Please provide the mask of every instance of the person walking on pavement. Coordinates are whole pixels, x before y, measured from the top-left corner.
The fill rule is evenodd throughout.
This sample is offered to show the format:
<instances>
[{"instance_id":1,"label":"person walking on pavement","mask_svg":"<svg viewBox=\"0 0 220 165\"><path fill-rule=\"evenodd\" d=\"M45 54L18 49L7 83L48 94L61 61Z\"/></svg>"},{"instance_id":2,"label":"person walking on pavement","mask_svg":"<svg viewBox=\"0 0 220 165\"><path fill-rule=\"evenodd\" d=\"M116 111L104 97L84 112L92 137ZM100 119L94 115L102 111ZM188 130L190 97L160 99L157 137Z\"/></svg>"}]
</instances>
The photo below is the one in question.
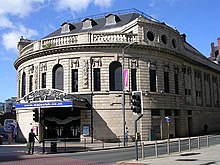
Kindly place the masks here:
<instances>
[{"instance_id":1,"label":"person walking on pavement","mask_svg":"<svg viewBox=\"0 0 220 165\"><path fill-rule=\"evenodd\" d=\"M34 153L34 149L35 139L37 139L39 141L36 136L34 132L33 133L33 129L31 129L31 133L30 131L28 139L29 141L28 140L29 144L28 154L29 152L29 154L33 154Z\"/></svg>"}]
</instances>

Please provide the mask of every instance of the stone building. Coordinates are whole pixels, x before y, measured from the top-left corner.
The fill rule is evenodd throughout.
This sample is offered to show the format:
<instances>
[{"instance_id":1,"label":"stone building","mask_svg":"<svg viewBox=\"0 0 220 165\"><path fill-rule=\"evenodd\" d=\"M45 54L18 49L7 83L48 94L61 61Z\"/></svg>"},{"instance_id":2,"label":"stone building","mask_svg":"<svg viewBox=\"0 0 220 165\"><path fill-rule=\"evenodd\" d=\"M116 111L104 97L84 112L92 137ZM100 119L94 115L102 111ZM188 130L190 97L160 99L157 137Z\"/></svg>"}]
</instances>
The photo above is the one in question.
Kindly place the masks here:
<instances>
[{"instance_id":1,"label":"stone building","mask_svg":"<svg viewBox=\"0 0 220 165\"><path fill-rule=\"evenodd\" d=\"M142 140L157 139L163 139L168 137L168 125L164 117L170 116L169 137L189 136L202 134L204 124L208 124L208 131L220 131L219 91L220 66L208 59L186 41L186 35L179 33L176 29L145 14L136 10L129 10L125 12L112 13L94 18L86 18L80 21L64 22L59 29L39 40L33 41L22 38L18 44L19 55L14 64L17 71L17 91L18 102L16 106L18 123L20 128L18 139L25 139L30 128L34 127L38 129L40 138L67 137L95 139L116 139L122 137L125 126L129 133L129 138L134 137L134 121L138 117L132 113L130 100L132 91L142 91L143 96L143 116L138 122L138 130ZM129 84L125 91L125 120L124 122L122 108L123 85L122 66L129 71ZM36 107L41 114L41 122L33 122L33 111ZM85 105L88 101L91 106Z\"/></svg>"}]
</instances>

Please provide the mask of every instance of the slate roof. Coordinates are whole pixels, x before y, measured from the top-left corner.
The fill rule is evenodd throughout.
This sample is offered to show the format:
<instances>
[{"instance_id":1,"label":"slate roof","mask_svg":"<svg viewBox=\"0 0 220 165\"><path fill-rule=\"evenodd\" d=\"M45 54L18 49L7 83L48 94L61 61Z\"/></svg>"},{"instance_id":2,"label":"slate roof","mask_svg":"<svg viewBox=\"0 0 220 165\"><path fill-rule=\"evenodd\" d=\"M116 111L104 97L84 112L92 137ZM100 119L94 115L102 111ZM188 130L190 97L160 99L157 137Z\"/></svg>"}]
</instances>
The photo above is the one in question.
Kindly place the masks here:
<instances>
[{"instance_id":1,"label":"slate roof","mask_svg":"<svg viewBox=\"0 0 220 165\"><path fill-rule=\"evenodd\" d=\"M98 24L93 27L88 29L82 29L83 24L82 20L81 22L72 23L76 28L67 33L61 33L61 27L55 31L43 38L48 38L61 35L74 34L84 32L96 31L103 30L107 29L120 27L125 25L134 20L140 16L141 16L141 14L133 12L134 13L129 13L125 14L117 15L120 19L120 21L115 24L111 25L106 25L106 19L105 17L94 19L93 20Z\"/></svg>"}]
</instances>

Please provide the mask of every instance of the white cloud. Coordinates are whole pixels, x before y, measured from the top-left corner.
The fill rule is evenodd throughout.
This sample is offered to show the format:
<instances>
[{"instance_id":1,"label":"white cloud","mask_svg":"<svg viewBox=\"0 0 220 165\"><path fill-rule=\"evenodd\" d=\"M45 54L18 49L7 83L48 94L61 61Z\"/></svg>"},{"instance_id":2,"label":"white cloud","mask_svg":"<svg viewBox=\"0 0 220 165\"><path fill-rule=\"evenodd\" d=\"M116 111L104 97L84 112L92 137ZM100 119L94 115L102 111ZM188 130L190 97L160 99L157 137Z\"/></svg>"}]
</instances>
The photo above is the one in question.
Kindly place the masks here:
<instances>
[{"instance_id":1,"label":"white cloud","mask_svg":"<svg viewBox=\"0 0 220 165\"><path fill-rule=\"evenodd\" d=\"M0 3L0 15L14 15L19 16L21 17L26 16L37 9L38 7L44 3L44 0L1 0Z\"/></svg>"},{"instance_id":2,"label":"white cloud","mask_svg":"<svg viewBox=\"0 0 220 165\"><path fill-rule=\"evenodd\" d=\"M24 37L30 38L37 35L38 34L37 31L36 31L32 29L27 28L22 25L19 25L16 30L12 30L11 32L4 33L2 37L2 43L6 50L17 50L17 44L21 36L26 36Z\"/></svg>"},{"instance_id":3,"label":"white cloud","mask_svg":"<svg viewBox=\"0 0 220 165\"><path fill-rule=\"evenodd\" d=\"M112 0L94 0L94 4L98 6L106 8L106 7L110 7L112 3Z\"/></svg>"},{"instance_id":4,"label":"white cloud","mask_svg":"<svg viewBox=\"0 0 220 165\"><path fill-rule=\"evenodd\" d=\"M163 5L164 3L172 5L175 3L182 1L184 0L152 0L149 2L149 6L151 7L155 7L159 5Z\"/></svg>"},{"instance_id":5,"label":"white cloud","mask_svg":"<svg viewBox=\"0 0 220 165\"><path fill-rule=\"evenodd\" d=\"M69 9L73 12L79 12L83 10L86 10L91 3L92 3L97 6L104 7L110 7L112 3L113 0L57 0L56 9L59 10L69 10Z\"/></svg>"},{"instance_id":6,"label":"white cloud","mask_svg":"<svg viewBox=\"0 0 220 165\"><path fill-rule=\"evenodd\" d=\"M8 18L3 15L0 15L0 28L13 28L13 24Z\"/></svg>"},{"instance_id":7,"label":"white cloud","mask_svg":"<svg viewBox=\"0 0 220 165\"><path fill-rule=\"evenodd\" d=\"M57 10L67 10L69 9L74 12L78 12L82 10L85 10L89 5L92 0L58 0L56 6Z\"/></svg>"}]
</instances>

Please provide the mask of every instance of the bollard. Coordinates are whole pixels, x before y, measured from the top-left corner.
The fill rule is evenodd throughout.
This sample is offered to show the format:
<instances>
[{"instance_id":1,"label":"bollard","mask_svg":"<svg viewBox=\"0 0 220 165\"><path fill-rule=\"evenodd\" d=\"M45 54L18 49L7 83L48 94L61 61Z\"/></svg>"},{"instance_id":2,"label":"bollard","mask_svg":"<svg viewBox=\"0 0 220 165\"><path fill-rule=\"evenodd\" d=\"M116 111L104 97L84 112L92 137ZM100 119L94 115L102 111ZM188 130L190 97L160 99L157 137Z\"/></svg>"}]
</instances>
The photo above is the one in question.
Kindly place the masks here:
<instances>
[{"instance_id":1,"label":"bollard","mask_svg":"<svg viewBox=\"0 0 220 165\"><path fill-rule=\"evenodd\" d=\"M104 148L104 138L102 138L102 148Z\"/></svg>"},{"instance_id":2,"label":"bollard","mask_svg":"<svg viewBox=\"0 0 220 165\"><path fill-rule=\"evenodd\" d=\"M84 138L84 149L86 149L86 138Z\"/></svg>"},{"instance_id":3,"label":"bollard","mask_svg":"<svg viewBox=\"0 0 220 165\"><path fill-rule=\"evenodd\" d=\"M198 149L200 149L200 137L198 137Z\"/></svg>"},{"instance_id":4,"label":"bollard","mask_svg":"<svg viewBox=\"0 0 220 165\"><path fill-rule=\"evenodd\" d=\"M181 152L181 140L179 138L178 140L179 152L180 154Z\"/></svg>"},{"instance_id":5,"label":"bollard","mask_svg":"<svg viewBox=\"0 0 220 165\"><path fill-rule=\"evenodd\" d=\"M120 137L118 135L118 140L119 138L118 143L119 149L120 147Z\"/></svg>"},{"instance_id":6,"label":"bollard","mask_svg":"<svg viewBox=\"0 0 220 165\"><path fill-rule=\"evenodd\" d=\"M170 154L170 141L171 140L167 139L167 154Z\"/></svg>"},{"instance_id":7,"label":"bollard","mask_svg":"<svg viewBox=\"0 0 220 165\"><path fill-rule=\"evenodd\" d=\"M144 159L145 158L144 153L144 141L142 144L142 159Z\"/></svg>"},{"instance_id":8,"label":"bollard","mask_svg":"<svg viewBox=\"0 0 220 165\"><path fill-rule=\"evenodd\" d=\"M209 147L209 136L208 135L206 136L207 142L207 147Z\"/></svg>"},{"instance_id":9,"label":"bollard","mask_svg":"<svg viewBox=\"0 0 220 165\"><path fill-rule=\"evenodd\" d=\"M155 141L155 156L158 157L158 148L157 141Z\"/></svg>"},{"instance_id":10,"label":"bollard","mask_svg":"<svg viewBox=\"0 0 220 165\"><path fill-rule=\"evenodd\" d=\"M45 140L43 140L43 155L45 152Z\"/></svg>"},{"instance_id":11,"label":"bollard","mask_svg":"<svg viewBox=\"0 0 220 165\"><path fill-rule=\"evenodd\" d=\"M191 151L191 138L189 136L189 151Z\"/></svg>"}]
</instances>

